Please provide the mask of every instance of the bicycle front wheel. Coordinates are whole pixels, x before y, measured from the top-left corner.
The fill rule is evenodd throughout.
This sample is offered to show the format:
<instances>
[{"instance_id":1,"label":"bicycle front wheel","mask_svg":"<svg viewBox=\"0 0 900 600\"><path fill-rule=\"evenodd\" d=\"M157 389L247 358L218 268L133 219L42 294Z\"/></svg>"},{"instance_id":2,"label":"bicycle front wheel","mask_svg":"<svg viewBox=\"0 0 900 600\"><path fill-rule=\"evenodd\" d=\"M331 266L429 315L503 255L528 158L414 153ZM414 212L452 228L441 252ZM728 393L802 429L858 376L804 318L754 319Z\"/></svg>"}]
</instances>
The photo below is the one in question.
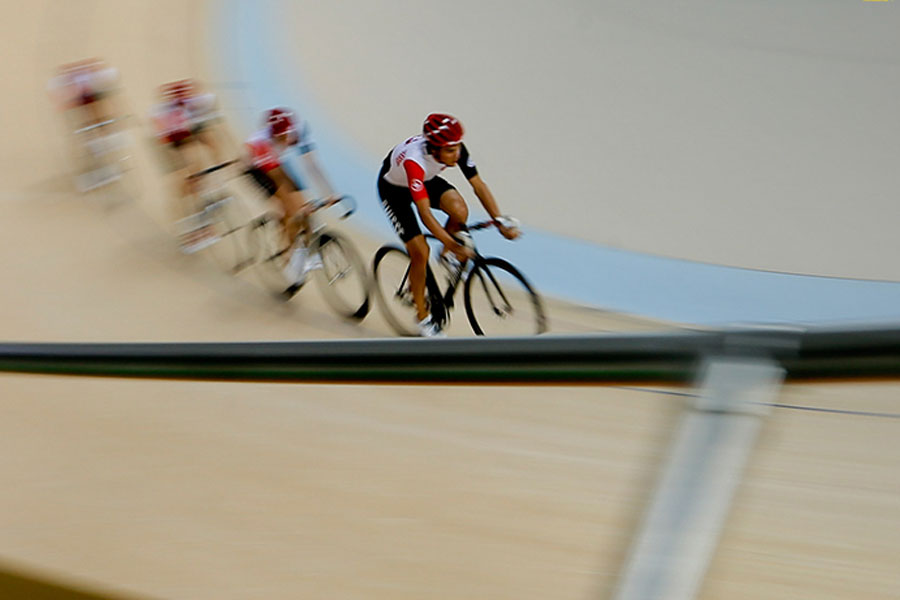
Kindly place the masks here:
<instances>
[{"instance_id":1,"label":"bicycle front wheel","mask_svg":"<svg viewBox=\"0 0 900 600\"><path fill-rule=\"evenodd\" d=\"M499 258L486 258L475 265L466 280L464 290L464 299L467 315L473 330L477 335L506 336L535 335L546 332L548 327L547 319L541 298L526 279L511 263Z\"/></svg>"},{"instance_id":2,"label":"bicycle front wheel","mask_svg":"<svg viewBox=\"0 0 900 600\"><path fill-rule=\"evenodd\" d=\"M369 282L365 264L353 244L347 239L335 232L323 232L316 238L315 248L322 262L322 268L315 272L321 292L327 303L342 317L361 321L369 312Z\"/></svg>"}]
</instances>

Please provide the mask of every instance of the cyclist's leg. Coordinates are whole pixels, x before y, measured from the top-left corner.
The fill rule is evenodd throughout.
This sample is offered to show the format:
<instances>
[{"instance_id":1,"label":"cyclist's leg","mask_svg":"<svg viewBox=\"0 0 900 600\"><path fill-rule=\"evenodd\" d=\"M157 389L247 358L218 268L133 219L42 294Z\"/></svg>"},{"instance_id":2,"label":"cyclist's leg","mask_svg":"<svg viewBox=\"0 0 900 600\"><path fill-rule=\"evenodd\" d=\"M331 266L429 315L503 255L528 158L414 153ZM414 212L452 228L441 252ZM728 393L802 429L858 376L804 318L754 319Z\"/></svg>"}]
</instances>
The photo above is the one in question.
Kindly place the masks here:
<instances>
[{"instance_id":1,"label":"cyclist's leg","mask_svg":"<svg viewBox=\"0 0 900 600\"><path fill-rule=\"evenodd\" d=\"M426 189L431 200L431 206L444 212L449 216L443 228L451 235L457 234L465 225L468 219L468 207L462 196L454 186L440 177L436 177L426 183ZM448 250L444 247L441 252L441 257L446 256Z\"/></svg>"},{"instance_id":2,"label":"cyclist's leg","mask_svg":"<svg viewBox=\"0 0 900 600\"><path fill-rule=\"evenodd\" d=\"M173 170L172 177L174 186L176 190L176 199L173 211L177 219L185 218L193 214L197 208L193 200L201 182L188 176L200 170L202 161L196 144L191 138L180 140L168 143Z\"/></svg>"},{"instance_id":3,"label":"cyclist's leg","mask_svg":"<svg viewBox=\"0 0 900 600\"><path fill-rule=\"evenodd\" d=\"M202 168L203 160L198 144L190 137L176 142L170 142L165 149L170 159L172 184L175 191L172 206L172 213L176 223L183 251L192 252L191 248L210 240L212 236L212 227L201 217L201 207L198 197L202 184L202 178L190 178L189 176Z\"/></svg>"},{"instance_id":4,"label":"cyclist's leg","mask_svg":"<svg viewBox=\"0 0 900 600\"><path fill-rule=\"evenodd\" d=\"M410 267L409 276L410 288L416 307L417 317L420 322L429 315L425 298L425 294L427 267L429 256L429 248L424 235L420 234L405 243L406 248L410 258Z\"/></svg>"},{"instance_id":5,"label":"cyclist's leg","mask_svg":"<svg viewBox=\"0 0 900 600\"><path fill-rule=\"evenodd\" d=\"M444 227L449 234L453 235L460 231L468 220L469 213L467 204L460 193L456 189L452 187L443 192L439 199L439 208L449 216Z\"/></svg>"},{"instance_id":6,"label":"cyclist's leg","mask_svg":"<svg viewBox=\"0 0 900 600\"><path fill-rule=\"evenodd\" d=\"M282 208L283 217L282 221L284 232L289 244L293 245L294 241L302 234L304 243L309 243L310 230L306 211L308 203L305 193L283 169L276 167L267 174L275 184L274 196Z\"/></svg>"},{"instance_id":7,"label":"cyclist's leg","mask_svg":"<svg viewBox=\"0 0 900 600\"><path fill-rule=\"evenodd\" d=\"M282 271L289 284L285 294L292 295L299 289L305 279L306 259L305 253L306 244L295 247L302 224L294 217L302 212L306 205L305 197L284 175L283 171L278 167L265 169L258 166L250 167L247 172L266 195L275 201L279 208L281 227L280 233L282 237L278 253L281 263Z\"/></svg>"},{"instance_id":8,"label":"cyclist's leg","mask_svg":"<svg viewBox=\"0 0 900 600\"><path fill-rule=\"evenodd\" d=\"M93 119L97 122L101 122L113 120L117 117L114 104L112 100L112 94L109 92L95 92L93 100L89 106Z\"/></svg>"},{"instance_id":9,"label":"cyclist's leg","mask_svg":"<svg viewBox=\"0 0 900 600\"><path fill-rule=\"evenodd\" d=\"M105 116L101 109L101 105L96 96L92 94L82 94L78 101L85 116L85 126L94 125L103 121Z\"/></svg>"},{"instance_id":10,"label":"cyclist's leg","mask_svg":"<svg viewBox=\"0 0 900 600\"><path fill-rule=\"evenodd\" d=\"M382 177L386 171L386 165L378 177L378 189L382 205L395 231L405 246L410 258L409 284L416 308L417 316L420 321L428 317L428 311L425 299L425 293L427 266L430 251L415 214L412 203L412 197L408 188L393 185L385 181Z\"/></svg>"}]
</instances>

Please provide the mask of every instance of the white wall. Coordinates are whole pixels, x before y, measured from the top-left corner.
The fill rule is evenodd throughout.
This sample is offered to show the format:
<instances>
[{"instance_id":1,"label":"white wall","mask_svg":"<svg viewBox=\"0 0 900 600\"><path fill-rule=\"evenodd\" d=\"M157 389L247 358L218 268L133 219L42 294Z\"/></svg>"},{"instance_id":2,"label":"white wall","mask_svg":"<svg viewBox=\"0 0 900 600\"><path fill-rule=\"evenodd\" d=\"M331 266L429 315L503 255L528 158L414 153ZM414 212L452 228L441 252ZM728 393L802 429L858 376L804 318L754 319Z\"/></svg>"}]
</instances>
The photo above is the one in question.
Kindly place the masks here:
<instances>
[{"instance_id":1,"label":"white wall","mask_svg":"<svg viewBox=\"0 0 900 600\"><path fill-rule=\"evenodd\" d=\"M347 0L333 3L299 2L272 27L289 68L294 68L331 119L370 156L374 168L390 146L415 131L426 112L443 109L460 115L468 129L470 146L506 210L545 230L622 248L720 264L803 273L900 280L900 235L897 100L900 88L900 3L824 0L714 2L710 0L605 2L595 0L517 1L458 0L454 2Z\"/></svg>"}]
</instances>

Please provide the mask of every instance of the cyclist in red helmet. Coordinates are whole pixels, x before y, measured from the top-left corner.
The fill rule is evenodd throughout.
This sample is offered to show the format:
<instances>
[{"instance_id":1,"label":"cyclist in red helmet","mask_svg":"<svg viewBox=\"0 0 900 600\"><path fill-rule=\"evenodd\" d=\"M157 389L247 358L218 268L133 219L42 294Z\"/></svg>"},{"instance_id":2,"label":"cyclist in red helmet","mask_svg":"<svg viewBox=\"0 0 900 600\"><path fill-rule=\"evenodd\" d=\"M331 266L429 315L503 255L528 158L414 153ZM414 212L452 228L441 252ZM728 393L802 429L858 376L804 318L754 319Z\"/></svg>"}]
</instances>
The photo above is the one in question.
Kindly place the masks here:
<instances>
[{"instance_id":1,"label":"cyclist in red helmet","mask_svg":"<svg viewBox=\"0 0 900 600\"><path fill-rule=\"evenodd\" d=\"M57 73L48 84L49 92L62 110L73 112L79 111L85 114L80 120L79 127L114 119L122 114L120 107L113 106L111 98L119 87L119 75L117 69L106 64L101 58L90 58L60 66Z\"/></svg>"},{"instance_id":2,"label":"cyclist in red helmet","mask_svg":"<svg viewBox=\"0 0 900 600\"><path fill-rule=\"evenodd\" d=\"M48 83L48 91L62 113L69 134L73 135L77 150L75 184L80 191L86 192L119 178L121 174L120 165L110 161L110 155L128 142L123 121L125 111L117 97L120 90L119 72L99 58L91 58L60 66L56 74Z\"/></svg>"},{"instance_id":3,"label":"cyclist in red helmet","mask_svg":"<svg viewBox=\"0 0 900 600\"><path fill-rule=\"evenodd\" d=\"M201 91L197 83L189 78L164 84L159 89L160 101L152 107L150 115L159 141L174 151L179 157L169 157L179 169L186 163L192 163L196 161L194 144L204 147L214 161L219 162L225 159L222 153L223 143L215 133L213 125L221 121L221 115L217 107L217 101L214 94Z\"/></svg>"},{"instance_id":4,"label":"cyclist in red helmet","mask_svg":"<svg viewBox=\"0 0 900 600\"><path fill-rule=\"evenodd\" d=\"M447 167L459 166L484 208L495 221L501 234L508 239L515 239L519 234L513 220L502 216L492 192L479 174L475 164L463 142L464 130L458 119L448 114L434 113L426 117L421 133L394 147L385 159L378 177L378 188L383 207L410 255L410 287L416 305L419 330L422 336L431 337L441 333L437 324L432 321L425 300L425 280L429 249L416 218L416 212L427 229L445 245L441 256L462 263L472 256L472 251L453 236L463 237L460 233L468 218L468 205L455 187L439 175ZM439 209L449 216L442 226L433 213L432 209Z\"/></svg>"},{"instance_id":5,"label":"cyclist in red helmet","mask_svg":"<svg viewBox=\"0 0 900 600\"><path fill-rule=\"evenodd\" d=\"M296 149L303 158L304 171L312 178L318 191L327 199L335 198L334 190L318 161L307 123L288 109L278 107L266 111L263 118L263 127L248 138L246 142L251 166L248 172L264 192L279 203L283 214L282 222L286 243L294 245L283 271L291 284L286 291L289 295L303 283L308 272L322 266L320 257L308 255L305 244L294 244L299 234L303 233L307 239L310 233L308 223L309 214L305 183L295 170L282 160L285 153L290 149Z\"/></svg>"},{"instance_id":6,"label":"cyclist in red helmet","mask_svg":"<svg viewBox=\"0 0 900 600\"><path fill-rule=\"evenodd\" d=\"M182 251L186 253L195 252L211 241L206 230L194 228L190 218L192 211L190 197L197 193L198 180L192 179L188 176L212 164L222 163L225 159L224 147L228 138L218 125L222 121L215 94L202 91L194 80L184 79L163 84L159 89L159 101L151 108L150 115L160 147L165 168L171 172L177 192L177 197L173 212L178 225Z\"/></svg>"}]
</instances>

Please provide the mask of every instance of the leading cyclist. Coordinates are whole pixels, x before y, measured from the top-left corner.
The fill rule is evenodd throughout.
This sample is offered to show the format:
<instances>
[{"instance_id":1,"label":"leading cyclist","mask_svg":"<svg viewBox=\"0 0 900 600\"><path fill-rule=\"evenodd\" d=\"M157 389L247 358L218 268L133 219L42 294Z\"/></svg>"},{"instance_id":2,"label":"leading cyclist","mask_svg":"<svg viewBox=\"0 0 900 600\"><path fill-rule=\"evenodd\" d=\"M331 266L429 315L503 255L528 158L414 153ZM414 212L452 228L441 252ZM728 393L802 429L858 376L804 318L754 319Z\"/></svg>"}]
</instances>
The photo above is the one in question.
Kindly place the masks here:
<instances>
[{"instance_id":1,"label":"leading cyclist","mask_svg":"<svg viewBox=\"0 0 900 600\"><path fill-rule=\"evenodd\" d=\"M472 249L457 240L468 218L468 205L455 187L439 175L444 169L458 165L485 209L505 238L514 239L520 235L513 219L502 216L492 192L479 174L466 146L462 143L464 130L458 119L447 114L433 113L426 118L421 133L394 147L384 160L378 179L378 189L383 207L404 244L410 257L409 284L416 307L419 333L424 337L441 336L440 326L430 316L425 299L425 283L429 249L412 208L414 204L423 224L444 246L442 256L460 265L473 256ZM442 227L431 210L439 209L449 216Z\"/></svg>"}]
</instances>

